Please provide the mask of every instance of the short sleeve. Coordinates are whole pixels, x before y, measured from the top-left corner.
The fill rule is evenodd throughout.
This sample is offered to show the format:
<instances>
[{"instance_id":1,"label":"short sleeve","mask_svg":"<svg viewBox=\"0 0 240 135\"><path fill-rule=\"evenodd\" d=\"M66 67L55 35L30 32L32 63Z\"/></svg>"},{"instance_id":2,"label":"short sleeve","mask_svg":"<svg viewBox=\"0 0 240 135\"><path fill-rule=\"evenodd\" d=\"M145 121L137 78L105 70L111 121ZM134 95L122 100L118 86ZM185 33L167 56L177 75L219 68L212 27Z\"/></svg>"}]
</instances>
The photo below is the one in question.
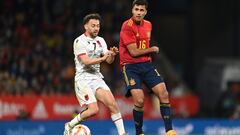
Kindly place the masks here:
<instances>
[{"instance_id":1,"label":"short sleeve","mask_svg":"<svg viewBox=\"0 0 240 135\"><path fill-rule=\"evenodd\" d=\"M124 45L128 45L129 44L137 42L136 41L136 37L134 32L131 28L127 27L123 27L121 33L120 32L120 37Z\"/></svg>"},{"instance_id":2,"label":"short sleeve","mask_svg":"<svg viewBox=\"0 0 240 135\"><path fill-rule=\"evenodd\" d=\"M107 51L108 52L107 44L105 40L102 38L101 37L101 41L103 49L103 53L104 55Z\"/></svg>"},{"instance_id":3,"label":"short sleeve","mask_svg":"<svg viewBox=\"0 0 240 135\"><path fill-rule=\"evenodd\" d=\"M74 55L80 55L87 54L86 48L84 44L85 43L82 43L80 39L76 39L74 42L74 47L73 45L74 51Z\"/></svg>"}]
</instances>

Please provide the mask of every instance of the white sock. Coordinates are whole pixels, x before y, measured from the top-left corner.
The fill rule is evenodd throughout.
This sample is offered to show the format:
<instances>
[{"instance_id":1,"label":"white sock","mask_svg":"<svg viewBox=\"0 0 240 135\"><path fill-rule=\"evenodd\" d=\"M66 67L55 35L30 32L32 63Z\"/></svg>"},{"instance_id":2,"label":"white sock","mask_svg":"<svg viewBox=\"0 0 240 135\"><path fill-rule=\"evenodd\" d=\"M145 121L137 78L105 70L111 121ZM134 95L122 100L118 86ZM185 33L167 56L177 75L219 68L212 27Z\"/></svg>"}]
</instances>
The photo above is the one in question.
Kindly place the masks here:
<instances>
[{"instance_id":1,"label":"white sock","mask_svg":"<svg viewBox=\"0 0 240 135\"><path fill-rule=\"evenodd\" d=\"M73 128L75 126L80 122L82 121L80 114L80 112L78 115L73 118L75 119L73 119L69 122L69 126Z\"/></svg>"},{"instance_id":2,"label":"white sock","mask_svg":"<svg viewBox=\"0 0 240 135\"><path fill-rule=\"evenodd\" d=\"M117 114L112 114L111 117L112 120L116 126L117 130L119 135L121 135L125 134L125 130L122 118L121 113L115 113Z\"/></svg>"}]
</instances>

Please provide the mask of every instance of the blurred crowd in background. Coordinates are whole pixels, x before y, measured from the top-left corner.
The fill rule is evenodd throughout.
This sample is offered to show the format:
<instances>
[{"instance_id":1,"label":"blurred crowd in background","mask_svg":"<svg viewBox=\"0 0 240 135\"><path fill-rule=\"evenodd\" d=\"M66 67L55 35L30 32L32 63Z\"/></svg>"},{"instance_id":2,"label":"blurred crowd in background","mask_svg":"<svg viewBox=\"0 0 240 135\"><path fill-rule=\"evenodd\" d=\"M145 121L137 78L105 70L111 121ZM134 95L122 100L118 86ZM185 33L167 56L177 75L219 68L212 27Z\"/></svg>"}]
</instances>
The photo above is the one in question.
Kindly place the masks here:
<instances>
[{"instance_id":1,"label":"blurred crowd in background","mask_svg":"<svg viewBox=\"0 0 240 135\"><path fill-rule=\"evenodd\" d=\"M1 94L11 94L15 95L36 94L42 95L57 94L70 94L74 92L73 87L74 72L75 72L73 51L72 48L73 40L84 32L82 26L82 18L91 11L99 12L102 16L103 22L100 35L104 37L109 46L118 46L118 34L123 20L126 19L124 13L129 13L124 9L129 9L130 4L126 1L120 0L113 3L108 0L99 3L96 1L91 2L74 0L65 0L37 1L33 0L25 1L18 0L16 1L7 0L1 1L0 26L1 24L0 37L0 48L1 52L0 57L0 84ZM117 88L121 79L117 60L114 65L104 65L103 72L107 77L106 78L109 85L113 88ZM99 8L105 8L103 10Z\"/></svg>"},{"instance_id":2,"label":"blurred crowd in background","mask_svg":"<svg viewBox=\"0 0 240 135\"><path fill-rule=\"evenodd\" d=\"M74 85L73 81L75 72L73 50L72 45L74 39L83 33L82 20L85 15L92 12L98 12L102 17L103 21L99 36L103 36L109 46L118 46L120 28L123 21L129 18L131 14L131 2L128 0L101 0L101 3L97 0L85 1L87 0L2 0L0 3L0 89L0 95L30 95L34 94L41 95L58 95L74 94ZM215 110L223 110L229 107L235 111L240 101L240 83L234 79L234 94L226 94L230 97L234 97L234 100L224 102L220 99L230 99L224 96L227 89L232 87L225 88L223 92L219 91L213 103L209 105L208 98L211 101L208 96L202 96L201 91L195 90L200 84L200 88L209 88L203 87L201 79L194 87L183 80L184 72L186 73L191 74L194 69L185 68L185 72L181 71L184 66L178 64L181 62L172 59L174 66L173 68L162 51L159 56L154 57L155 62L166 81L168 88L172 95L179 96L191 93L200 96L200 100L204 100L203 105L203 110L209 110L209 106L213 111L202 115L205 116L211 115ZM113 65L102 63L102 72L105 77L105 80L112 90L115 95L124 95L124 84L117 58ZM157 15L159 13L158 6L153 6L154 2L150 2L150 7L147 17L155 25L159 23L159 19ZM194 63L190 54L183 64L187 61L190 65ZM181 58L175 56L174 52L179 50L176 45L176 48L172 49L173 53L170 57ZM175 9L169 14L184 14L188 12L175 13ZM221 106L211 108L211 105L215 106L218 102ZM179 38L185 34L179 34ZM188 45L186 49L192 49ZM209 95L206 91L202 93ZM160 43L156 39L155 43ZM207 70L205 74L210 73ZM202 76L206 79L207 76ZM167 40L171 43L173 41ZM181 53L183 54L189 51ZM240 110L238 106L239 113Z\"/></svg>"}]
</instances>

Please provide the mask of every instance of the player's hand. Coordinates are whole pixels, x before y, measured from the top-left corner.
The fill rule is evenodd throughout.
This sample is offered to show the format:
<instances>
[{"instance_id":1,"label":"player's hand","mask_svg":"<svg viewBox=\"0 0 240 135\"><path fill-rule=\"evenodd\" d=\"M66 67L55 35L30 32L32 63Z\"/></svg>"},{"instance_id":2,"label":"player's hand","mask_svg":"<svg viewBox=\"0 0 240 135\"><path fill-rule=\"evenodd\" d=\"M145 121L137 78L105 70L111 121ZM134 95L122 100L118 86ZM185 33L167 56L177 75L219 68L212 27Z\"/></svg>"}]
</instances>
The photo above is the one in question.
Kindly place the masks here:
<instances>
[{"instance_id":1,"label":"player's hand","mask_svg":"<svg viewBox=\"0 0 240 135\"><path fill-rule=\"evenodd\" d=\"M150 47L153 49L153 52L158 53L159 53L159 47L155 46Z\"/></svg>"},{"instance_id":2,"label":"player's hand","mask_svg":"<svg viewBox=\"0 0 240 135\"><path fill-rule=\"evenodd\" d=\"M108 57L114 54L112 53L114 52L109 51L107 52L103 55L102 59L104 62L107 58Z\"/></svg>"},{"instance_id":3,"label":"player's hand","mask_svg":"<svg viewBox=\"0 0 240 135\"><path fill-rule=\"evenodd\" d=\"M118 54L119 52L118 48L114 46L110 48L110 51L112 51L114 56Z\"/></svg>"},{"instance_id":4,"label":"player's hand","mask_svg":"<svg viewBox=\"0 0 240 135\"><path fill-rule=\"evenodd\" d=\"M107 51L105 55L106 55L110 56L114 54L115 53L111 51Z\"/></svg>"}]
</instances>

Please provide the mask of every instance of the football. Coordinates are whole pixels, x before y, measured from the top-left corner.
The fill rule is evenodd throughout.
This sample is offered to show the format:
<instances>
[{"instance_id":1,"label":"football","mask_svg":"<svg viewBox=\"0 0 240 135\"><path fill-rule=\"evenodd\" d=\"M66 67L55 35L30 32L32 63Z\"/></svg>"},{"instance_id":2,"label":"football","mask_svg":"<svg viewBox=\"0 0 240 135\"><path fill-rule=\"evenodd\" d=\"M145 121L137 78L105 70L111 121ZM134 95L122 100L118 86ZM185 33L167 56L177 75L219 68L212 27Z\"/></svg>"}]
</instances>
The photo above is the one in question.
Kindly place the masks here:
<instances>
[{"instance_id":1,"label":"football","mask_svg":"<svg viewBox=\"0 0 240 135\"><path fill-rule=\"evenodd\" d=\"M75 126L72 130L72 135L91 135L90 129L85 125L81 124L79 124Z\"/></svg>"}]
</instances>

